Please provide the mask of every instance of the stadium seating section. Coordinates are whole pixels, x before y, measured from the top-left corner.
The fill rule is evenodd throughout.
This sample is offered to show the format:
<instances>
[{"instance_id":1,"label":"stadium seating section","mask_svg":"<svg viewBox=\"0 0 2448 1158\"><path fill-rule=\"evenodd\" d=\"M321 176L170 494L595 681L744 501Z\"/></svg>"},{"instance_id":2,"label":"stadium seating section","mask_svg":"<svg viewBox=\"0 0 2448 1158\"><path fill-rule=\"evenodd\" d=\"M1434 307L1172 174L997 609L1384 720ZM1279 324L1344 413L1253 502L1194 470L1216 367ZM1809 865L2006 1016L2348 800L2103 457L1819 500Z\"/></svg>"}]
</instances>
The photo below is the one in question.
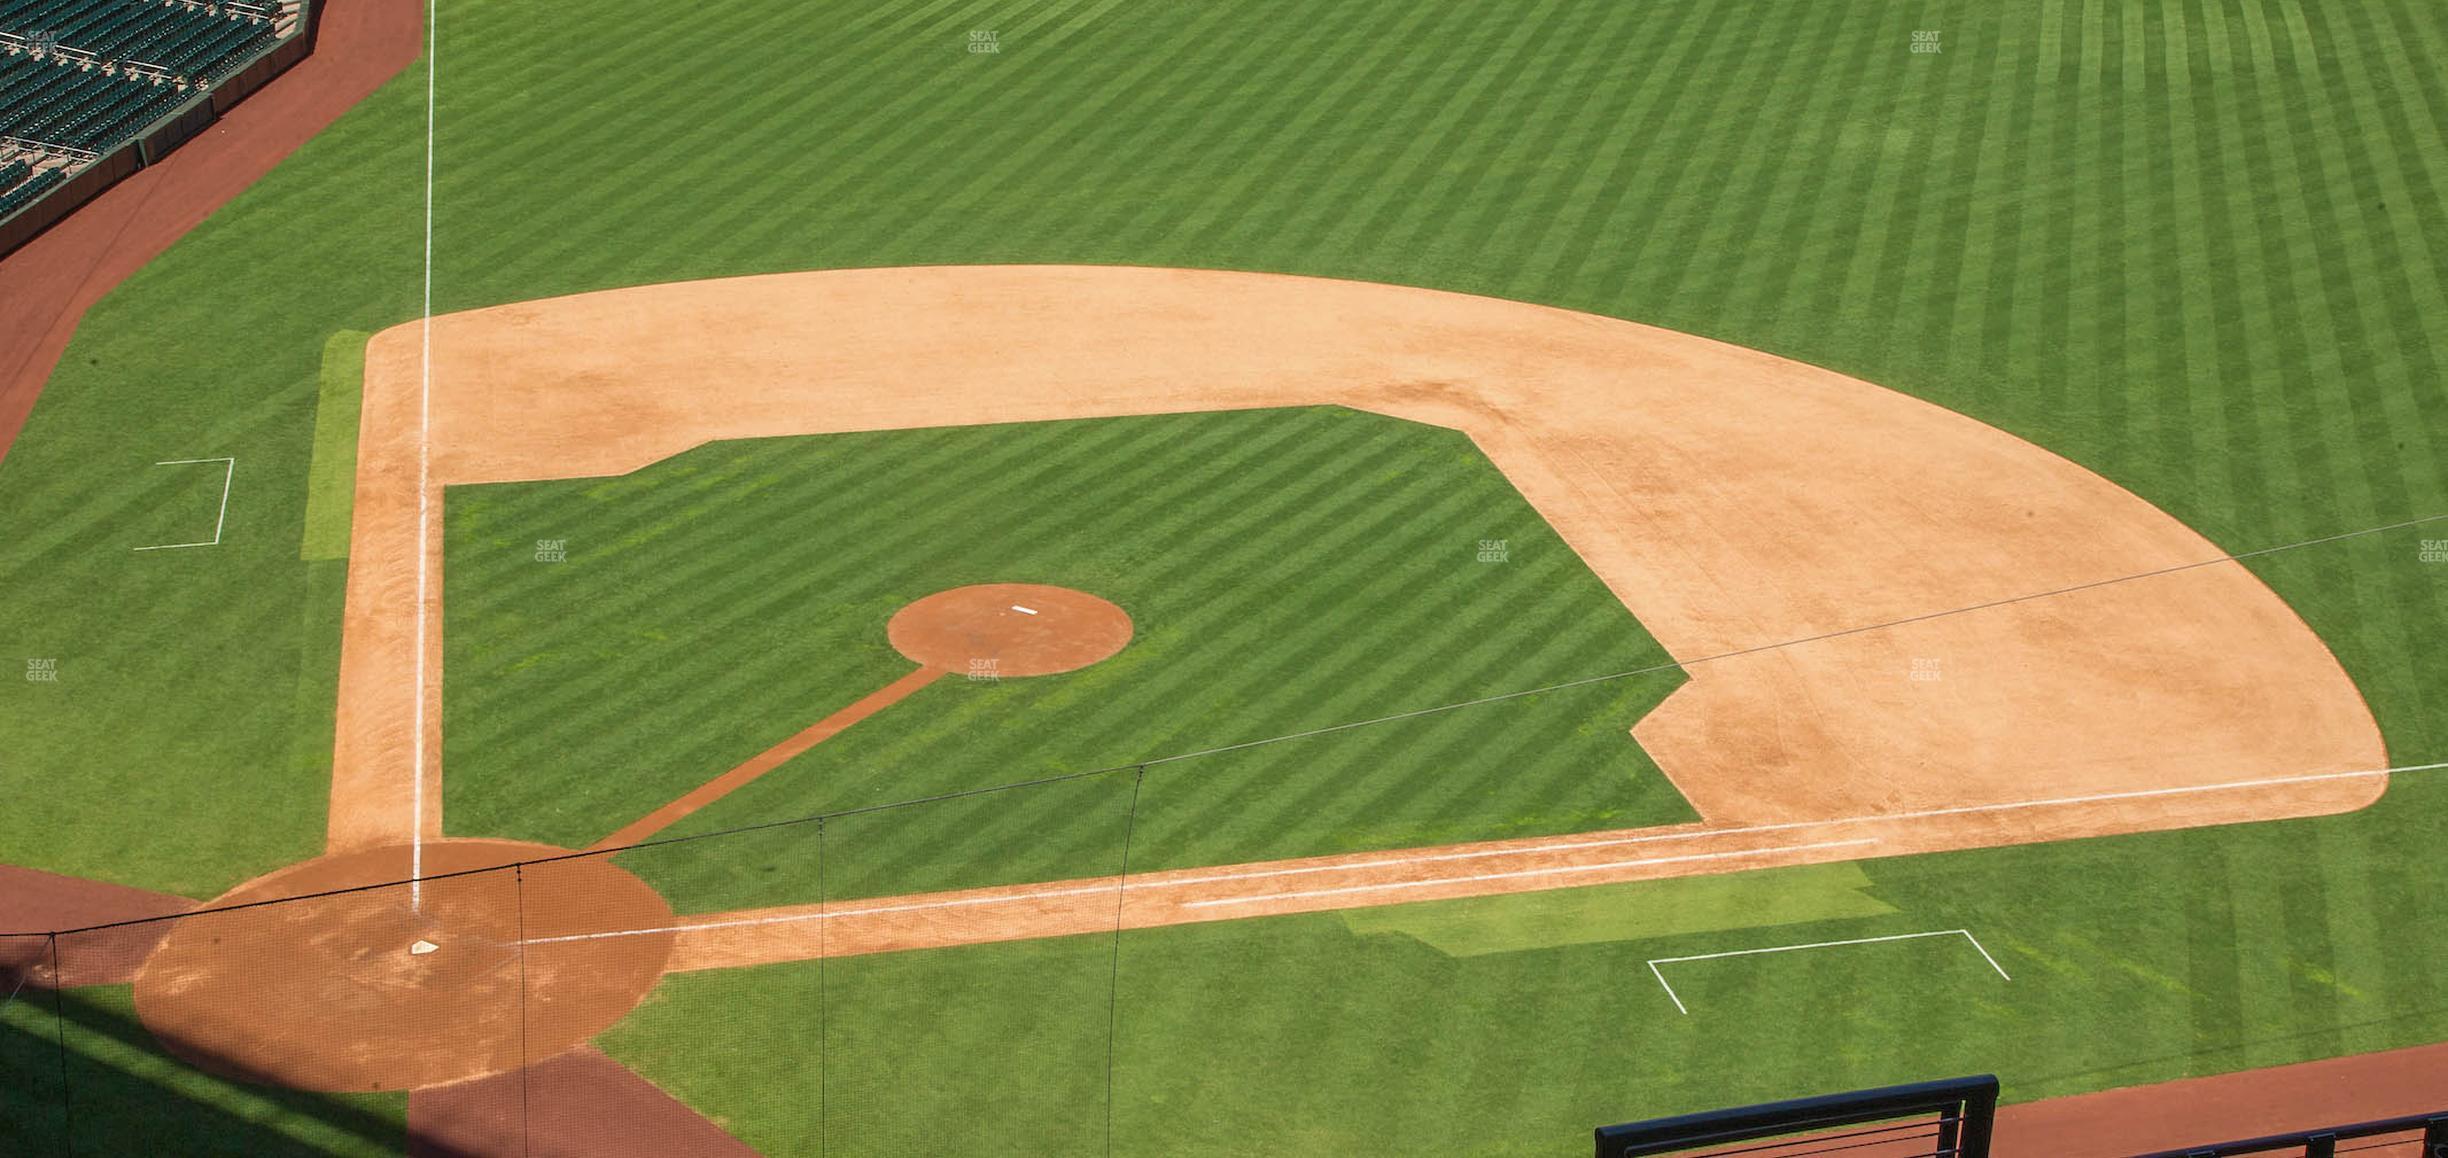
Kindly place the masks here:
<instances>
[{"instance_id":1,"label":"stadium seating section","mask_svg":"<svg viewBox=\"0 0 2448 1158\"><path fill-rule=\"evenodd\" d=\"M193 85L216 82L265 50L277 36L270 9L244 5L191 6L183 0L11 0L0 12L0 32L11 34L7 48L0 51L0 135L47 147L99 152L112 148L193 95ZM22 189L0 182L0 212L14 205ZM66 51L34 53L35 43L54 45Z\"/></svg>"}]
</instances>

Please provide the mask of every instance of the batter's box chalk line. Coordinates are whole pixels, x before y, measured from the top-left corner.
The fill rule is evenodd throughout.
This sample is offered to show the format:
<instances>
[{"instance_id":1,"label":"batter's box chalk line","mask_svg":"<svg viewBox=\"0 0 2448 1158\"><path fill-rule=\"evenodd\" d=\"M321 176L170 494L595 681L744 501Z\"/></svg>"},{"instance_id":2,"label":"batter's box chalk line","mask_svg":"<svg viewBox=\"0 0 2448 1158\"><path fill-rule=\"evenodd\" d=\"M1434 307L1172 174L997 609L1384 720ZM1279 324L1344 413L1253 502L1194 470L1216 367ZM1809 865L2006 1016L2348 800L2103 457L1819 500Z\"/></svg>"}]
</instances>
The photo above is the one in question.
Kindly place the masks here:
<instances>
[{"instance_id":1,"label":"batter's box chalk line","mask_svg":"<svg viewBox=\"0 0 2448 1158\"><path fill-rule=\"evenodd\" d=\"M1969 930L1956 929L1740 950L1708 954L1652 959L1647 962L1654 976L1680 1013L1688 1016L1690 1011L1666 978L1661 968L1665 965L1830 948L1960 936L1966 940L2001 978L2010 983L2013 979Z\"/></svg>"},{"instance_id":2,"label":"batter's box chalk line","mask_svg":"<svg viewBox=\"0 0 2448 1158\"><path fill-rule=\"evenodd\" d=\"M201 541L150 545L133 547L133 551L146 551L214 546L220 544L225 524L231 485L234 478L235 457L218 457L178 460L167 460L155 463L156 466L219 463L225 464L225 479L212 539Z\"/></svg>"}]
</instances>

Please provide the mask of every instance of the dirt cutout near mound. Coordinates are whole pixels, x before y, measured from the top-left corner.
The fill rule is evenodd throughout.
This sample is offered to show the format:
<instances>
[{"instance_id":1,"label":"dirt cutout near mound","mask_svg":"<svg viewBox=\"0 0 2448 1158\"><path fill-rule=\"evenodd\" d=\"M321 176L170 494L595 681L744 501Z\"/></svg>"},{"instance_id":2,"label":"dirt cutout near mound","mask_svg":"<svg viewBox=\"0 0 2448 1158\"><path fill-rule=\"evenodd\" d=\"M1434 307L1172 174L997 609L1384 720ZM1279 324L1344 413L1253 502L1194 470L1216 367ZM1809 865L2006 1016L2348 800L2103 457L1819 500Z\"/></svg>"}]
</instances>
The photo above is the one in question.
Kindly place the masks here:
<instances>
[{"instance_id":1,"label":"dirt cutout near mound","mask_svg":"<svg viewBox=\"0 0 2448 1158\"><path fill-rule=\"evenodd\" d=\"M1584 835L1211 871L1238 895L1183 900L1166 919L1202 919L2331 813L2365 806L2385 789L2386 751L2350 679L2292 610L2217 547L2110 481L1980 422L1853 378L1737 347L1614 319L1439 291L1281 275L1107 267L936 267L791 274L642 287L482 309L433 319L431 399L422 394L420 326L394 327L369 343L335 765L332 847L408 840L413 785L439 785L440 529L416 534L420 449L430 449L429 486L620 474L713 439L1333 403L1463 430L1691 675L1633 734L1705 819L1698 828ZM1036 912L1011 928L1063 926L1069 897L1105 890L1066 881L959 910L953 938L1013 935L983 913ZM408 759L418 697L427 697L425 768ZM426 616L426 682L414 679L417 615Z\"/></svg>"},{"instance_id":2,"label":"dirt cutout near mound","mask_svg":"<svg viewBox=\"0 0 2448 1158\"><path fill-rule=\"evenodd\" d=\"M425 845L422 864L430 879L407 885L409 848L384 848L318 858L247 882L199 912L180 917L135 975L136 1013L167 1049L200 1068L237 1079L324 1091L411 1090L511 1071L580 1044L627 1013L661 977L671 942L669 934L582 941L551 941L563 933L611 922L639 929L670 924L671 911L653 890L603 857L570 858L508 871L499 866L567 854L549 846L502 840L455 840Z\"/></svg>"}]
</instances>

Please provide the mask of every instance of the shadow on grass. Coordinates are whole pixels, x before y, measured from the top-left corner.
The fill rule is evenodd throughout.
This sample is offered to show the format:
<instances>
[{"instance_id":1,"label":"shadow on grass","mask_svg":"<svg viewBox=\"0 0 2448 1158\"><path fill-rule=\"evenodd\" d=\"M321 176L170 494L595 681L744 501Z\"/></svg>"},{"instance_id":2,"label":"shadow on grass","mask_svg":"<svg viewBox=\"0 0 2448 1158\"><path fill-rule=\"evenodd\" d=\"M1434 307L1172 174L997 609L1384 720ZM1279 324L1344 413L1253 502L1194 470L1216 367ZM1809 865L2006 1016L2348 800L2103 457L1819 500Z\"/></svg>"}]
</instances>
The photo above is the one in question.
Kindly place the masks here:
<instances>
[{"instance_id":1,"label":"shadow on grass","mask_svg":"<svg viewBox=\"0 0 2448 1158\"><path fill-rule=\"evenodd\" d=\"M367 1107L362 1100L214 1078L173 1059L166 1045L189 1057L210 1056L190 1043L162 1043L132 1015L123 990L49 990L26 987L0 1013L0 1154L33 1156L143 1154L301 1156L348 1152L400 1153L406 1144L404 1123Z\"/></svg>"}]
</instances>

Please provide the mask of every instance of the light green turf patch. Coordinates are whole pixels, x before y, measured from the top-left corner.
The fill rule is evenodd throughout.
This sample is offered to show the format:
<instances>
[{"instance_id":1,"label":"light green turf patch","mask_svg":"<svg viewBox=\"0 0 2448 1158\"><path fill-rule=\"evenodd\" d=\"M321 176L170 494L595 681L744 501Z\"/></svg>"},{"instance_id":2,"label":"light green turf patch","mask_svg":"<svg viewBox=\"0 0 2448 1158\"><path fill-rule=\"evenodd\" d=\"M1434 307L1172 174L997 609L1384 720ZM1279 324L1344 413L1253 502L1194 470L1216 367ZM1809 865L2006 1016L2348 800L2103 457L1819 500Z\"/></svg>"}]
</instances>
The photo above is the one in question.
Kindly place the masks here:
<instances>
[{"instance_id":1,"label":"light green turf patch","mask_svg":"<svg viewBox=\"0 0 2448 1158\"><path fill-rule=\"evenodd\" d=\"M1750 873L1662 880L1498 897L1344 910L1340 916L1355 934L1407 936L1456 957L1770 927L1820 921L1877 917L1897 910L1867 893L1873 882L1858 864L1803 867L1776 874Z\"/></svg>"},{"instance_id":2,"label":"light green turf patch","mask_svg":"<svg viewBox=\"0 0 2448 1158\"><path fill-rule=\"evenodd\" d=\"M299 557L308 561L344 559L349 551L365 347L372 334L364 331L343 330L333 333L324 345L319 374L304 534Z\"/></svg>"}]
</instances>

